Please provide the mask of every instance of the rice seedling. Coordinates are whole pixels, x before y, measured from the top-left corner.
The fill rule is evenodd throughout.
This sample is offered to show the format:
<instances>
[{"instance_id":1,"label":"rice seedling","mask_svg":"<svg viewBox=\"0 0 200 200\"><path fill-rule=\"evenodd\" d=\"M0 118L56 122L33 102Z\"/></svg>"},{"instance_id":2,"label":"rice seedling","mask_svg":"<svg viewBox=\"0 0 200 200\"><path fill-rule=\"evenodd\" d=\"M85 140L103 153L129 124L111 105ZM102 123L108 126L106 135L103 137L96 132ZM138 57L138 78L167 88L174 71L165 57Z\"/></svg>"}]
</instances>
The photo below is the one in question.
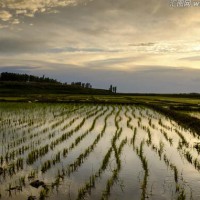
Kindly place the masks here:
<instances>
[{"instance_id":1,"label":"rice seedling","mask_svg":"<svg viewBox=\"0 0 200 200\"><path fill-rule=\"evenodd\" d=\"M199 153L199 138L187 130L182 129L174 122L152 110L141 106L90 104L71 104L60 104L54 105L38 104L22 107L10 108L6 111L0 111L0 179L1 183L0 190L0 196L2 199L7 198L11 200L17 195L19 199L24 199L24 192L30 190L30 187L38 186L33 195L29 194L25 199L47 199L49 196L52 199L58 199L60 190L65 187L65 183L73 182L70 191L62 191L62 193L67 192L74 195L69 198L83 199L91 194L91 198L106 199L110 198L115 199L116 194L111 192L120 189L119 174L123 182L127 174L131 174L130 177L139 169L139 176L143 175L141 180L131 186L139 184L142 189L138 191L141 200L149 198L148 186L153 184L151 182L151 172L155 178L157 173L149 162L155 159L158 168L164 165L166 169L162 171L167 175L168 169L171 174L170 191L166 198L171 198L171 193L175 192L173 198L178 199L189 199L189 193L185 188L184 173L180 173L181 166L172 162L172 160L181 159L198 171L200 171L200 163L197 156ZM139 163L141 169L128 166L130 162L123 160L127 157L132 158ZM184 169L188 175L187 179L188 185L191 180L188 172L189 167ZM120 172L126 165L129 171L125 174ZM92 162L92 171L85 170L85 166L90 165ZM156 187L153 192L151 190L152 199L154 194L159 195ZM150 150L155 157L149 157ZM80 184L82 180L87 180L81 186ZM54 188L57 190L57 193L51 192ZM129 140L129 145L124 148ZM163 184L159 178L159 184ZM80 186L78 191L76 190L77 186ZM93 191L97 192L93 197ZM122 151L124 157L121 159ZM130 152L134 151L131 156ZM99 159L95 159L97 155ZM124 193L126 199L126 193Z\"/></svg>"},{"instance_id":2,"label":"rice seedling","mask_svg":"<svg viewBox=\"0 0 200 200\"><path fill-rule=\"evenodd\" d=\"M121 158L120 160L121 153L123 148L127 142L127 138L126 138L122 140L118 149L117 149L115 145L113 148L115 153L116 163L117 163L117 167L113 170L111 178L107 180L106 187L106 188L103 192L101 198L102 200L105 199L109 199L107 198L111 195L110 194L111 189L118 177L118 175L121 169Z\"/></svg>"}]
</instances>

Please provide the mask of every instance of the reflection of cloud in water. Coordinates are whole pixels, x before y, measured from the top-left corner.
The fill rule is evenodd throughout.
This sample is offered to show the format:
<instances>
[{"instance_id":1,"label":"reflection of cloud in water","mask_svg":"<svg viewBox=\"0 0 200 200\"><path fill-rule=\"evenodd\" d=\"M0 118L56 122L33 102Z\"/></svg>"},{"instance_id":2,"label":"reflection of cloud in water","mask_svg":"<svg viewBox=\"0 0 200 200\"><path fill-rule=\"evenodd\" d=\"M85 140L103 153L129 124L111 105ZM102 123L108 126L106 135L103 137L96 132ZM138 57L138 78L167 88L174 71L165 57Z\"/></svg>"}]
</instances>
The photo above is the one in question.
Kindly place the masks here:
<instances>
[{"instance_id":1,"label":"reflection of cloud in water","mask_svg":"<svg viewBox=\"0 0 200 200\"><path fill-rule=\"evenodd\" d=\"M35 13L50 12L58 12L54 9L57 7L74 6L75 6L81 3L85 3L84 4L92 0L30 0L32 1L22 0L17 1L11 0L2 0L4 1L0 2L0 9L3 11L0 11L0 21L7 21L11 20L16 22L16 20L19 16L23 16L34 17Z\"/></svg>"}]
</instances>

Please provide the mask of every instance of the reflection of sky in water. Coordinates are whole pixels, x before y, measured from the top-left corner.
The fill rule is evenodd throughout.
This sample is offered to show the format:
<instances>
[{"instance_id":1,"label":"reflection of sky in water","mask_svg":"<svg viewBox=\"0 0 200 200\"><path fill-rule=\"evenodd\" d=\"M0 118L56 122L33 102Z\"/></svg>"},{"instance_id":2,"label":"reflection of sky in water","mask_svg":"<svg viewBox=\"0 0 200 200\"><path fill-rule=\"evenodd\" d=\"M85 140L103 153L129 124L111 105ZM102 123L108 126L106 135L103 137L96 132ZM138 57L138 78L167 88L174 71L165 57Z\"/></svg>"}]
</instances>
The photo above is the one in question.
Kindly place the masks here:
<instances>
[{"instance_id":1,"label":"reflection of sky in water","mask_svg":"<svg viewBox=\"0 0 200 200\"><path fill-rule=\"evenodd\" d=\"M200 112L189 112L189 116L190 115L199 119L200 119Z\"/></svg>"},{"instance_id":2,"label":"reflection of sky in water","mask_svg":"<svg viewBox=\"0 0 200 200\"><path fill-rule=\"evenodd\" d=\"M174 174L170 167L167 167L162 157L159 157L159 153L152 149L152 145L158 148L162 140L164 147L163 152L172 164L176 166L178 171L178 183L180 187L184 187L187 197L190 197L190 188L192 189L192 193L194 200L198 199L199 194L199 184L200 178L199 173L184 157L184 151L189 151L194 158L199 157L195 149L192 148L195 142L199 142L199 138L195 137L188 131L182 129L175 123L170 121L161 115L146 109L133 107L134 112L130 106L127 115L132 117L131 124L133 127L137 127L137 132L134 149L130 141L133 136L133 130L127 127L127 118L125 115L125 108L119 113L122 118L118 125L123 129L122 134L116 143L117 148L124 137L128 137L128 143L123 150L120 158L122 166L118 179L112 187L110 200L120 199L129 200L133 198L140 199L141 195L141 186L143 181L144 171L142 167L140 159L136 152L136 148L139 148L142 140L147 141L148 135L142 126L146 126L150 128L152 143L148 147L145 142L143 150L144 154L147 160L149 173L147 187L147 191L149 199L156 200L175 199L177 194L175 191L176 185L174 179ZM94 149L84 161L80 167L69 177L66 176L59 188L59 192L54 191L49 193L49 199L54 200L63 200L67 197L76 200L78 189L88 181L89 177L98 170L107 151L111 147L111 142L116 130L114 119L116 115L112 115L108 120L106 131ZM74 118L74 113L67 117L67 115L59 116L59 113L63 113L62 106L53 106L49 109L36 106L29 116L34 117L39 114L44 113L43 117L45 126L32 130L35 134L49 125L50 127L64 118L65 122L60 124L52 130L51 129L47 132L38 136L42 142L42 145L52 141L68 130L63 131L64 124ZM56 164L44 174L38 173L38 179L43 180L50 185L55 179L58 170L65 168L75 160L87 147L91 145L104 126L104 117L99 118L94 130L75 148L70 152L66 158L62 158L61 162ZM83 127L70 138L64 142L57 145L55 149L39 159L31 166L25 166L24 170L5 180L1 179L1 183L5 182L5 187L0 191L4 194L5 189L10 181L18 180L20 176L26 175L35 168L40 170L41 164L47 160L53 158L58 151L62 152L63 148L68 147L77 137L89 129L94 119L94 116L86 121ZM111 161L107 169L103 172L101 177L96 179L96 185L88 199L99 199L105 189L107 181L111 176L116 166L114 152L111 156ZM13 194L13 198L9 198L5 197L4 199L11 199L22 200L26 199L29 194L38 194L38 189L31 188L28 182L22 193ZM12 109L6 115L13 121L22 118L26 115L28 110L24 112L12 114ZM175 129L180 132L189 144L188 148L183 146L182 149L177 149L180 138ZM173 139L172 146L165 138L161 129L165 131L168 137ZM82 120L78 118L70 128L76 127ZM14 125L13 127L7 127L8 132L7 137L13 134L9 131L16 128ZM78 111L76 116L84 117L85 110L82 107L82 114ZM56 132L55 137L47 140L48 136L52 132ZM149 119L152 119L151 123L155 125L155 129L149 126ZM33 126L35 126L41 122L35 118L36 122ZM138 119L141 118L141 126L138 127ZM87 108L87 112L90 109L95 109L95 107ZM20 130L17 130L16 135L20 134ZM162 125L159 124L159 118L162 122ZM112 110L111 106L107 114ZM57 114L53 117L52 112ZM1 113L1 116L5 116L5 114ZM21 130L26 130L26 126ZM0 131L1 137L3 132ZM27 153L22 156L26 157ZM66 107L66 114L68 112Z\"/></svg>"}]
</instances>

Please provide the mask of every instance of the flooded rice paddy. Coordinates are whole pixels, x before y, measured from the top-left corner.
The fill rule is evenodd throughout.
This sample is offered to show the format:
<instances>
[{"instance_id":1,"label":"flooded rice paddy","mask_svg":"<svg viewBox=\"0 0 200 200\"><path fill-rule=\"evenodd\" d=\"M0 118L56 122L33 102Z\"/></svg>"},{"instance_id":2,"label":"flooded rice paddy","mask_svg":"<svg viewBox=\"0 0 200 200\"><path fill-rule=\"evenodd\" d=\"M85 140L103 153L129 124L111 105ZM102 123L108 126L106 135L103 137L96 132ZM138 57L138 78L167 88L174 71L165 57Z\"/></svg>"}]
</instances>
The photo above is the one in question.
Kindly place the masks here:
<instances>
[{"instance_id":1,"label":"flooded rice paddy","mask_svg":"<svg viewBox=\"0 0 200 200\"><path fill-rule=\"evenodd\" d=\"M200 199L200 192L199 188L200 180L200 138L195 134L183 129L173 121L154 111L144 107L134 106L79 104L22 104L0 103L0 197L4 200L30 200L37 199L64 200L97 199L101 200L108 199L114 200L147 199L157 200L180 199Z\"/></svg>"},{"instance_id":2,"label":"flooded rice paddy","mask_svg":"<svg viewBox=\"0 0 200 200\"><path fill-rule=\"evenodd\" d=\"M199 119L200 119L200 112L196 111L197 112L186 112L186 114L188 114L193 117L195 117Z\"/></svg>"}]
</instances>

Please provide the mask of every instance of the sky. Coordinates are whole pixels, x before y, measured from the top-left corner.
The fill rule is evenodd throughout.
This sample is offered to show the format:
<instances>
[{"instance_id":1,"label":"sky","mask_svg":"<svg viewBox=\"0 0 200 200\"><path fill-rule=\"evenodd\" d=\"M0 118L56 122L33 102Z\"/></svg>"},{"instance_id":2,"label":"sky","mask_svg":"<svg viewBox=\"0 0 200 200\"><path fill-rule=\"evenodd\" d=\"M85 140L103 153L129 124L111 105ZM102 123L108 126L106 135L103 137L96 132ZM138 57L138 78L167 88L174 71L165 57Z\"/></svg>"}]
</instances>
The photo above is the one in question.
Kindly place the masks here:
<instances>
[{"instance_id":1,"label":"sky","mask_svg":"<svg viewBox=\"0 0 200 200\"><path fill-rule=\"evenodd\" d=\"M94 87L108 89L111 84L117 86L119 92L148 93L183 93L200 92L200 2L191 1L191 5L182 6L178 0L172 5L169 0L0 0L0 72L11 72L24 73L42 76L43 75L68 83L75 81L90 82Z\"/></svg>"}]
</instances>

